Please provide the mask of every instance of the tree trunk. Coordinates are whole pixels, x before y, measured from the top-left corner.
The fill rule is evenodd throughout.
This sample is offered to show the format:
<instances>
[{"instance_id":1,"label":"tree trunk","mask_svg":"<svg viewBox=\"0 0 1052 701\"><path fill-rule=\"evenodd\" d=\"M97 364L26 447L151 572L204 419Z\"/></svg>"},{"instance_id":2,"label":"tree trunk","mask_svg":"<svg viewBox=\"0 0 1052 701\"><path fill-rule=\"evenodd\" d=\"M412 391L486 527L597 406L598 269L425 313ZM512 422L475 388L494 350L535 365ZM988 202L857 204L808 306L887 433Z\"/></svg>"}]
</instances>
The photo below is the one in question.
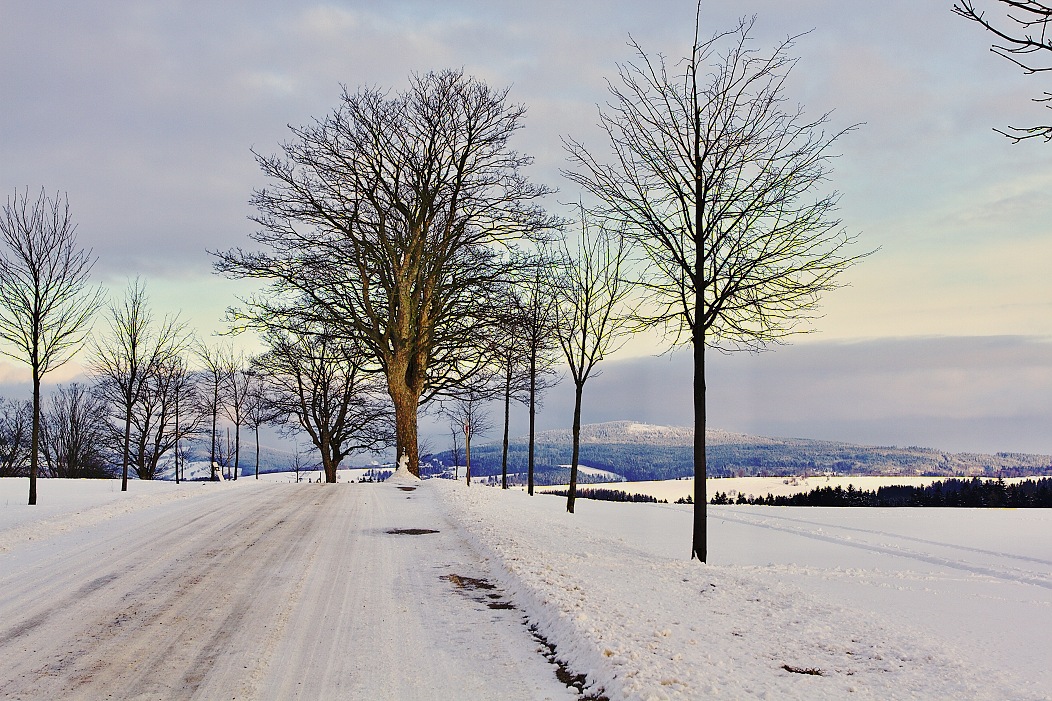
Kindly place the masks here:
<instances>
[{"instance_id":1,"label":"tree trunk","mask_svg":"<svg viewBox=\"0 0 1052 701\"><path fill-rule=\"evenodd\" d=\"M694 513L692 555L702 562L707 562L707 541L706 518L707 497L706 482L707 467L706 458L706 395L704 330L694 332L694 362L695 366L694 383L695 430L694 439Z\"/></svg>"},{"instance_id":2,"label":"tree trunk","mask_svg":"<svg viewBox=\"0 0 1052 701\"><path fill-rule=\"evenodd\" d=\"M470 487L471 481L471 473L470 450L471 433L470 428L465 431L465 448L466 478L466 485Z\"/></svg>"},{"instance_id":3,"label":"tree trunk","mask_svg":"<svg viewBox=\"0 0 1052 701\"><path fill-rule=\"evenodd\" d=\"M511 359L509 355L505 386L504 419L503 449L502 462L502 489L508 489L507 472L509 445L510 402L512 371Z\"/></svg>"},{"instance_id":4,"label":"tree trunk","mask_svg":"<svg viewBox=\"0 0 1052 701\"><path fill-rule=\"evenodd\" d=\"M259 433L259 427L258 423L255 427L255 479L259 480L259 458L260 454Z\"/></svg>"},{"instance_id":5,"label":"tree trunk","mask_svg":"<svg viewBox=\"0 0 1052 701\"><path fill-rule=\"evenodd\" d=\"M233 480L238 480L239 466L240 438L240 424L236 424L235 427L234 460L233 475Z\"/></svg>"},{"instance_id":6,"label":"tree trunk","mask_svg":"<svg viewBox=\"0 0 1052 701\"><path fill-rule=\"evenodd\" d=\"M535 347L531 348L530 367L529 419L528 471L528 493L531 497L534 493L534 453L535 431L535 422L536 410L535 405L536 383L536 360L537 352Z\"/></svg>"},{"instance_id":7,"label":"tree trunk","mask_svg":"<svg viewBox=\"0 0 1052 701\"><path fill-rule=\"evenodd\" d=\"M40 377L37 369L34 365L33 370L33 412L31 438L30 471L30 481L28 505L37 505L37 488L40 418Z\"/></svg>"},{"instance_id":8,"label":"tree trunk","mask_svg":"<svg viewBox=\"0 0 1052 701\"><path fill-rule=\"evenodd\" d=\"M122 486L121 491L127 491L128 475L128 470L130 459L130 438L131 416L131 402L127 400L126 407L123 453L122 470Z\"/></svg>"},{"instance_id":9,"label":"tree trunk","mask_svg":"<svg viewBox=\"0 0 1052 701\"><path fill-rule=\"evenodd\" d=\"M218 477L216 461L217 441L218 396L219 386L218 382L214 382L214 392L212 410L211 445L210 468L210 481L218 481Z\"/></svg>"},{"instance_id":10,"label":"tree trunk","mask_svg":"<svg viewBox=\"0 0 1052 701\"><path fill-rule=\"evenodd\" d=\"M397 388L391 387L390 394L394 405L397 452L397 458L396 465L401 466L403 457L406 457L406 465L409 472L415 476L419 476L418 451L417 439L418 419L417 413L419 398L408 388Z\"/></svg>"},{"instance_id":11,"label":"tree trunk","mask_svg":"<svg viewBox=\"0 0 1052 701\"><path fill-rule=\"evenodd\" d=\"M178 392L180 391L177 386L175 401L175 435L174 458L174 467L176 484L180 484L179 457L179 450L180 444L179 435L179 397Z\"/></svg>"},{"instance_id":12,"label":"tree trunk","mask_svg":"<svg viewBox=\"0 0 1052 701\"><path fill-rule=\"evenodd\" d=\"M334 459L330 443L328 439L323 438L321 442L322 444L321 449L323 469L326 483L336 483L336 473L338 465Z\"/></svg>"},{"instance_id":13,"label":"tree trunk","mask_svg":"<svg viewBox=\"0 0 1052 701\"><path fill-rule=\"evenodd\" d=\"M579 448L581 424L581 415L583 388L583 382L575 382L575 403L572 432L572 455L569 486L567 500L567 511L572 514L574 510L579 459Z\"/></svg>"}]
</instances>

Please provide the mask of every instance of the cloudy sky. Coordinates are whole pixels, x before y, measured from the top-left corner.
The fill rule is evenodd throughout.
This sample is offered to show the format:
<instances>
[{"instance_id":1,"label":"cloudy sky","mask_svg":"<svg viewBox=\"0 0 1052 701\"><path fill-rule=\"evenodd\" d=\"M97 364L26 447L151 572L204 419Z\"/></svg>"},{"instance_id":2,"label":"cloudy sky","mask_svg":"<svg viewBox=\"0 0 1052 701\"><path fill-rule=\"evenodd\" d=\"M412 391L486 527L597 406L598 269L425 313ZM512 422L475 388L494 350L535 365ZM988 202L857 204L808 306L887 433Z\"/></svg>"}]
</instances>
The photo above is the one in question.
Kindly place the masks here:
<instances>
[{"instance_id":1,"label":"cloudy sky","mask_svg":"<svg viewBox=\"0 0 1052 701\"><path fill-rule=\"evenodd\" d=\"M242 287L212 275L209 251L248 243L251 191L264 184L250 151L274 152L292 125L301 125L334 109L343 85L403 88L409 72L460 66L495 86L511 86L511 98L530 110L516 147L537 158L531 176L561 190L552 207L579 197L558 170L566 164L559 137L567 134L597 148L596 104L605 101L605 79L630 57L629 33L647 50L679 58L692 37L693 7L687 0L534 0L528 3L474 0L357 2L56 2L45 0L0 0L0 201L22 188L67 192L81 240L98 255L98 280L114 291L141 274L159 314L180 312L204 335L221 329L220 317ZM841 142L831 186L842 192L840 216L866 247L881 250L847 274L848 287L828 295L813 333L764 354L718 357L710 375L712 423L731 430L968 450L1052 451L1052 289L1050 279L1052 147L1038 142L1013 145L992 127L1040 122L1043 109L1029 101L1049 86L991 54L983 31L950 13L951 0L886 0L880 3L847 3L840 0L704 0L705 32L727 27L741 14L757 14L757 47L800 33L788 97L815 115L833 109L833 127L865 123ZM643 339L632 342L586 390L585 420L624 418L690 424L689 361L684 354L652 358L661 348ZM0 362L0 390L13 395L27 376L22 367ZM565 389L550 396L542 424L565 426Z\"/></svg>"}]
</instances>

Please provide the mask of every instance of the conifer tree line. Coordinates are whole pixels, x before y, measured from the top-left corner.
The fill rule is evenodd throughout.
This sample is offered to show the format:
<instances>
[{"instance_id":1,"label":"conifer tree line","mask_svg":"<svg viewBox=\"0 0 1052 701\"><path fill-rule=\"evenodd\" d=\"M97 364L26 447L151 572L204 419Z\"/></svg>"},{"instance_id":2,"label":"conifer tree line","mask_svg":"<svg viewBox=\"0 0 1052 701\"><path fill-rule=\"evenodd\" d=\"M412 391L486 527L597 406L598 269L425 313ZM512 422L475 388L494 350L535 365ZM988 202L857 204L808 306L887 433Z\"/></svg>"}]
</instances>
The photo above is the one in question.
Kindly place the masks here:
<instances>
[{"instance_id":1,"label":"conifer tree line","mask_svg":"<svg viewBox=\"0 0 1052 701\"><path fill-rule=\"evenodd\" d=\"M529 177L532 157L514 148L528 111L509 92L456 69L411 74L404 90L345 87L334 110L291 130L276 152L253 151L264 184L251 194L256 229L249 247L212 252L217 274L257 283L259 291L232 304L226 318L232 333L255 332L268 349L253 360L191 339L178 317L154 319L139 281L131 284L123 300L106 305L87 288L92 258L70 240L68 311L41 325L31 303L0 310L0 334L34 371L30 460L32 502L39 451L39 377L67 359L86 337L90 317L100 309L108 327L91 340L92 396L106 404L110 467L118 466L126 489L128 473L154 478L165 455L178 459L183 436L207 435L214 475L229 461L235 479L241 472L243 432L274 420L311 438L330 483L348 453L393 448L399 468L420 475L419 416L423 410L443 414L463 454L469 483L471 441L491 430L488 402L502 406L505 447L512 402L526 404L530 417L529 493L533 494L533 438L540 399L562 365L574 383L573 454L566 510L573 512L586 383L631 332L653 328L666 332L670 346L690 345L695 359L695 517L692 556L705 561L705 350L757 350L808 328L821 294L839 286L838 276L862 257L835 213L839 195L826 190L834 143L851 129L826 130L830 117L787 108L786 80L794 65L792 37L765 52L753 47L751 19L722 32L704 32L700 5L681 61L630 43L636 58L617 67L608 104L598 112L604 148L565 136L566 180L579 189L577 208L560 215L554 189ZM28 201L16 194L3 232L26 229L14 214ZM0 268L0 291L33 284ZM37 343L25 329L63 329ZM507 487L506 447L501 485Z\"/></svg>"},{"instance_id":2,"label":"conifer tree line","mask_svg":"<svg viewBox=\"0 0 1052 701\"><path fill-rule=\"evenodd\" d=\"M723 492L717 492L710 502L715 505L742 504L776 506L879 507L946 507L969 508L1052 508L1052 478L1029 479L1008 484L1002 479L982 479L975 477L971 479L949 479L937 481L925 486L899 485L882 486L875 490L855 489L853 485L815 488L808 492L788 495L747 496L741 493L733 499Z\"/></svg>"}]
</instances>

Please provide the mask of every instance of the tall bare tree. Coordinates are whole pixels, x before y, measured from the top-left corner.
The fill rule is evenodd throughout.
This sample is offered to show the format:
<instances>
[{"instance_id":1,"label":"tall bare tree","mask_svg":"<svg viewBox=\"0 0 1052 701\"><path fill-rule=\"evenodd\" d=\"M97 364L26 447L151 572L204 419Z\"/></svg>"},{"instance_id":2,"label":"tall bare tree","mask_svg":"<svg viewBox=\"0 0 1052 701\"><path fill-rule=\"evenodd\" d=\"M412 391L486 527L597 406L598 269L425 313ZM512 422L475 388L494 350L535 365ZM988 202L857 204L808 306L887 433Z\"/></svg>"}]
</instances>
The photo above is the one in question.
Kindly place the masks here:
<instances>
[{"instance_id":1,"label":"tall bare tree","mask_svg":"<svg viewBox=\"0 0 1052 701\"><path fill-rule=\"evenodd\" d=\"M243 353L236 353L228 356L225 370L223 374L225 381L222 389L224 412L227 419L234 428L234 443L232 473L232 479L237 481L240 471L240 428L247 424L251 395L252 379L248 372L245 358Z\"/></svg>"},{"instance_id":2,"label":"tall bare tree","mask_svg":"<svg viewBox=\"0 0 1052 701\"><path fill-rule=\"evenodd\" d=\"M458 417L451 416L447 413L446 415L449 422L452 443L451 456L454 463L454 479L459 480L459 467L461 458L460 445L459 439L463 431L463 426Z\"/></svg>"},{"instance_id":3,"label":"tall bare tree","mask_svg":"<svg viewBox=\"0 0 1052 701\"><path fill-rule=\"evenodd\" d=\"M218 422L219 414L224 411L223 390L227 382L227 371L234 353L233 348L216 345L211 345L201 342L196 345L194 351L202 367L197 377L202 387L197 394L201 410L210 417L210 480L215 481L219 479L217 468L221 446L218 431Z\"/></svg>"},{"instance_id":4,"label":"tall bare tree","mask_svg":"<svg viewBox=\"0 0 1052 701\"><path fill-rule=\"evenodd\" d=\"M825 132L828 114L808 119L800 107L787 109L785 82L795 62L789 55L794 39L787 39L765 55L751 47L752 20L741 20L735 28L701 41L699 2L693 44L687 56L670 67L661 54L648 54L635 42L636 60L619 66L619 80L610 84L611 101L599 114L612 155L608 164L572 138L565 141L574 169L565 174L597 199L593 214L611 227L622 226L643 260L639 285L648 302L641 314L642 324L666 330L673 345L691 343L694 355L695 451L695 510L692 557L706 560L705 349L759 349L788 335L806 330L822 293L839 286L838 276L861 257L848 252L854 238L846 233L834 213L840 195L821 191L831 172L832 146L846 131Z\"/></svg>"},{"instance_id":5,"label":"tall bare tree","mask_svg":"<svg viewBox=\"0 0 1052 701\"><path fill-rule=\"evenodd\" d=\"M536 417L540 393L558 383L555 368L559 347L557 340L559 305L558 290L552 287L549 273L555 261L548 255L538 255L529 260L520 283L519 305L516 310L519 320L527 381L525 401L529 411L529 421L527 458L527 492L532 496L534 492ZM507 489L506 478L501 485Z\"/></svg>"},{"instance_id":6,"label":"tall bare tree","mask_svg":"<svg viewBox=\"0 0 1052 701\"><path fill-rule=\"evenodd\" d=\"M198 392L199 375L191 369L187 355L193 346L192 342L163 369L163 375L167 377L167 401L171 408L171 432L168 439L173 455L173 469L176 483L182 481L186 455L183 443L200 434L205 418L204 408Z\"/></svg>"},{"instance_id":7,"label":"tall bare tree","mask_svg":"<svg viewBox=\"0 0 1052 701\"><path fill-rule=\"evenodd\" d=\"M255 479L259 480L260 447L259 432L261 427L274 422L283 416L283 412L276 404L269 387L265 375L259 372L256 359L252 359L246 372L249 379L247 402L245 410L246 425L253 429L255 437Z\"/></svg>"},{"instance_id":8,"label":"tall bare tree","mask_svg":"<svg viewBox=\"0 0 1052 701\"><path fill-rule=\"evenodd\" d=\"M306 324L296 333L273 329L263 336L269 350L256 359L255 368L267 379L272 407L309 436L320 455L326 482L335 483L340 462L352 452L376 452L389 447L393 441L391 409L374 377L365 372L361 356L353 346L334 337L325 326Z\"/></svg>"},{"instance_id":9,"label":"tall bare tree","mask_svg":"<svg viewBox=\"0 0 1052 701\"><path fill-rule=\"evenodd\" d=\"M564 241L560 263L550 284L557 291L558 311L555 320L555 333L575 386L575 400L572 428L572 454L567 502L567 512L574 513L579 460L582 403L584 386L589 377L596 375L595 366L607 355L617 349L623 340L630 318L626 304L630 287L623 278L627 256L625 239L616 233L591 229L582 210L581 219L581 235L576 246Z\"/></svg>"},{"instance_id":10,"label":"tall bare tree","mask_svg":"<svg viewBox=\"0 0 1052 701\"><path fill-rule=\"evenodd\" d=\"M1052 71L1052 4L1035 0L991 0L985 4L999 9L992 16L985 10L981 9L971 0L961 0L953 5L952 10L955 14L980 24L997 38L990 50L1021 68L1027 75ZM1052 141L1052 124L1027 127L1007 127L1007 131L999 129L994 129L1017 143L1025 139L1040 137L1047 141ZM1043 97L1033 99L1052 109L1052 92L1043 91Z\"/></svg>"},{"instance_id":11,"label":"tall bare tree","mask_svg":"<svg viewBox=\"0 0 1052 701\"><path fill-rule=\"evenodd\" d=\"M0 352L29 365L31 370L33 415L30 445L29 505L36 505L41 413L40 387L43 375L66 363L81 346L90 330L90 318L105 303L101 291L89 286L89 276L95 261L90 252L79 248L67 198L57 195L52 200L42 189L36 200L31 200L27 189L24 194L15 193L6 203L0 221L0 342Z\"/></svg>"},{"instance_id":12,"label":"tall bare tree","mask_svg":"<svg viewBox=\"0 0 1052 701\"><path fill-rule=\"evenodd\" d=\"M420 404L465 383L490 363L491 347L477 341L492 315L492 291L504 272L497 264L507 242L522 238L539 238L553 222L537 204L550 190L529 182L522 171L532 160L510 148L510 138L522 125L525 108L507 101L508 90L496 90L458 70L411 76L409 90L393 95L375 88L344 93L340 107L322 121L293 130L294 141L284 145L282 155L256 158L273 186L257 191L253 199L260 228L253 238L271 252L253 253L235 250L220 254L217 270L232 277L264 279L272 283L267 294L248 301L233 317L239 323L270 322L286 308L291 298L307 300L303 313L340 327L340 334L361 344L368 358L383 372L396 417L397 457L418 475L417 421Z\"/></svg>"},{"instance_id":13,"label":"tall bare tree","mask_svg":"<svg viewBox=\"0 0 1052 701\"><path fill-rule=\"evenodd\" d=\"M507 310L500 315L499 327L501 331L500 336L496 341L496 353L497 373L501 387L500 392L503 403L503 429L501 483L504 490L508 488L507 473L510 441L510 408L513 400L525 403L528 399L527 395L529 379L527 375L526 354L523 347L524 336L523 319L520 310L523 304L521 292L516 284L509 284L503 292L507 301ZM451 420L454 438L454 460L459 460L456 456L457 444L457 421Z\"/></svg>"},{"instance_id":14,"label":"tall bare tree","mask_svg":"<svg viewBox=\"0 0 1052 701\"><path fill-rule=\"evenodd\" d=\"M108 334L94 339L92 346L91 370L102 393L115 409L115 417L124 434L120 437L122 491L127 491L128 470L132 455L132 429L140 405L147 396L150 385L161 371L182 351L186 344L186 333L183 324L175 317L167 317L156 325L147 297L144 282L138 278L130 283L121 302L109 305ZM137 439L148 441L149 426L140 422ZM154 410L144 407L148 416Z\"/></svg>"}]
</instances>

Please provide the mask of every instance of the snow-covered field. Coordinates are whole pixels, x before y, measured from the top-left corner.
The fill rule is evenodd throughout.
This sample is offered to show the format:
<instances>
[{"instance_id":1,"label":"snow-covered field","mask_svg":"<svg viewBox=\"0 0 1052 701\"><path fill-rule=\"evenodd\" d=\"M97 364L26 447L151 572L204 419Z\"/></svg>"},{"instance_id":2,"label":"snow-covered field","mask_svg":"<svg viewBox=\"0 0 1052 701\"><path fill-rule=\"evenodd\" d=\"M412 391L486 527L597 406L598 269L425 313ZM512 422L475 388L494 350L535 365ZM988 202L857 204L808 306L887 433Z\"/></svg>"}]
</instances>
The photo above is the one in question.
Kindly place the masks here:
<instances>
[{"instance_id":1,"label":"snow-covered field","mask_svg":"<svg viewBox=\"0 0 1052 701\"><path fill-rule=\"evenodd\" d=\"M1052 699L1049 632L1052 628L1052 510L844 509L709 506L709 565L689 561L691 506L578 501L576 515L565 514L563 499L439 480L339 485L279 484L272 478L219 484L132 483L128 494L106 481L41 481L39 507L24 507L25 480L0 479L0 641L5 661L0 698L43 698L34 689L67 691L51 698L93 698L137 688L164 698L212 698L211 691L243 698L561 698L566 695L520 619L526 615L574 673L587 673L589 689L615 699ZM435 529L437 534L383 536L391 527ZM150 650L184 651L171 661Z\"/></svg>"},{"instance_id":2,"label":"snow-covered field","mask_svg":"<svg viewBox=\"0 0 1052 701\"><path fill-rule=\"evenodd\" d=\"M440 485L457 515L510 574L507 583L560 648L569 649L602 687L628 698L970 699L1051 698L1048 631L1052 625L1052 512L1045 510L841 509L710 506L710 565L689 563L691 510L688 506L577 501L576 515L565 514L563 499L486 489L473 491ZM822 671L811 676L784 669Z\"/></svg>"},{"instance_id":3,"label":"snow-covered field","mask_svg":"<svg viewBox=\"0 0 1052 701\"><path fill-rule=\"evenodd\" d=\"M855 476L767 477L709 478L706 483L709 500L718 492L726 493L732 498L743 492L746 496L789 495L826 487L834 488L839 486L845 490L850 485L859 490L875 491L881 487L894 485L923 486L948 478L935 476L908 476L900 477L878 476ZM693 497L694 482L692 478L674 480L627 482L608 485L582 485L583 488L602 487L631 493L648 495L671 503L681 498ZM566 485L538 487L535 491L566 490ZM1022 481L1028 478L1007 478L1006 483Z\"/></svg>"}]
</instances>

